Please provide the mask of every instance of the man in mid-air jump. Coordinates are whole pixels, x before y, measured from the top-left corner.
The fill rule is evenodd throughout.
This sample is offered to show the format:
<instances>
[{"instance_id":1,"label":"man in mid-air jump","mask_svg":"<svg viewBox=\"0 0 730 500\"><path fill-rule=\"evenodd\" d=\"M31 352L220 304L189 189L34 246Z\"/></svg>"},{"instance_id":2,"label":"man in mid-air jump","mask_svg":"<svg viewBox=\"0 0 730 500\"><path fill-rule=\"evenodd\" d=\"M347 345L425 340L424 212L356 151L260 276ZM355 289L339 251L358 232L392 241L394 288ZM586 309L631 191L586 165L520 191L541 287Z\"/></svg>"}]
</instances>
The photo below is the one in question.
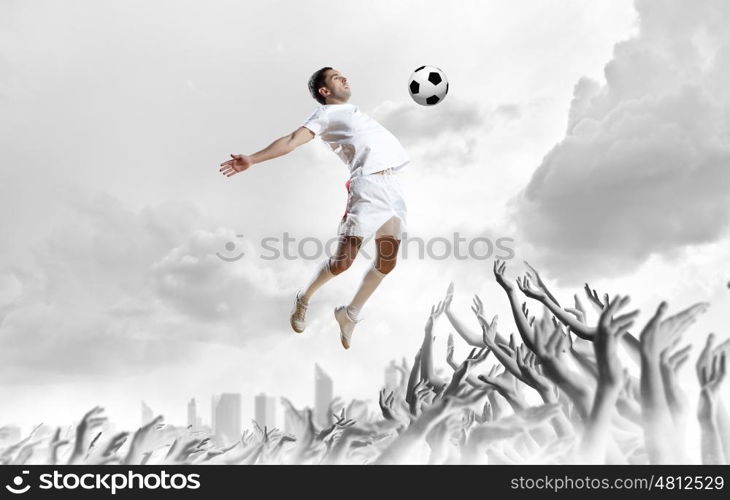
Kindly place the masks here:
<instances>
[{"instance_id":1,"label":"man in mid-air jump","mask_svg":"<svg viewBox=\"0 0 730 500\"><path fill-rule=\"evenodd\" d=\"M348 350L361 309L385 276L395 267L401 237L406 228L407 209L400 180L397 172L411 161L396 137L376 121L360 111L357 106L348 103L351 93L347 78L331 67L324 67L313 74L309 81L309 92L320 105L299 128L290 134L277 139L264 149L251 155L231 155L232 159L221 164L221 173L228 177L245 170L255 164L287 154L318 135L342 160L350 169L350 177L346 184L348 195L346 210L339 223L338 232L339 240L336 253L322 262L305 288L297 292L290 322L294 332L304 332L307 307L314 293L326 282L349 268L357 255L363 240L375 234L376 258L363 277L358 289L349 304L336 307L333 313L340 327L340 339L344 348Z\"/></svg>"}]
</instances>

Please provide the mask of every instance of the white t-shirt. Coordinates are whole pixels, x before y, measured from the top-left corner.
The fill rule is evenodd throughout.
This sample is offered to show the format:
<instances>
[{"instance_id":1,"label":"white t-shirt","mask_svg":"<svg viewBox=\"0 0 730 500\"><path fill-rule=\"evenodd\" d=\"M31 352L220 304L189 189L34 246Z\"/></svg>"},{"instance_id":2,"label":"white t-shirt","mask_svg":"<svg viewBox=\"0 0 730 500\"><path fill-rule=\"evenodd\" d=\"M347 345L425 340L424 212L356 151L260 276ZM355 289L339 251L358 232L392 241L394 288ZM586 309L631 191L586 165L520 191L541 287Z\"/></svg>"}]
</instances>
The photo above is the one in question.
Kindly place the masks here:
<instances>
[{"instance_id":1,"label":"white t-shirt","mask_svg":"<svg viewBox=\"0 0 730 500\"><path fill-rule=\"evenodd\" d=\"M377 172L389 168L399 170L411 160L396 137L374 119L361 112L355 104L336 104L320 105L302 125L307 128L322 139L343 161L349 167L352 178Z\"/></svg>"}]
</instances>

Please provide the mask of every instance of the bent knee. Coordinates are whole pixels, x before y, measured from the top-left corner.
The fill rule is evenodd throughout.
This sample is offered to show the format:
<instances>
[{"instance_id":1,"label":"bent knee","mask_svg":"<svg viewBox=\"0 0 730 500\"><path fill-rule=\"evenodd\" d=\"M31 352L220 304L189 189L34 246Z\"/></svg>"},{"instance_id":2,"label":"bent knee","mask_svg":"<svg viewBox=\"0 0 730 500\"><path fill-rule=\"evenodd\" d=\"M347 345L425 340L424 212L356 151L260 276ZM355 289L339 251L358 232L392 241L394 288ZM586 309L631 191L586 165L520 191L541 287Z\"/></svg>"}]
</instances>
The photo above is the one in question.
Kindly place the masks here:
<instances>
[{"instance_id":1,"label":"bent knee","mask_svg":"<svg viewBox=\"0 0 730 500\"><path fill-rule=\"evenodd\" d=\"M354 259L344 258L346 259L338 259L330 261L330 270L332 274L336 275L340 274L350 268Z\"/></svg>"},{"instance_id":2,"label":"bent knee","mask_svg":"<svg viewBox=\"0 0 730 500\"><path fill-rule=\"evenodd\" d=\"M396 260L394 259L389 260L381 259L376 268L380 273L387 274L394 270L396 266Z\"/></svg>"}]
</instances>

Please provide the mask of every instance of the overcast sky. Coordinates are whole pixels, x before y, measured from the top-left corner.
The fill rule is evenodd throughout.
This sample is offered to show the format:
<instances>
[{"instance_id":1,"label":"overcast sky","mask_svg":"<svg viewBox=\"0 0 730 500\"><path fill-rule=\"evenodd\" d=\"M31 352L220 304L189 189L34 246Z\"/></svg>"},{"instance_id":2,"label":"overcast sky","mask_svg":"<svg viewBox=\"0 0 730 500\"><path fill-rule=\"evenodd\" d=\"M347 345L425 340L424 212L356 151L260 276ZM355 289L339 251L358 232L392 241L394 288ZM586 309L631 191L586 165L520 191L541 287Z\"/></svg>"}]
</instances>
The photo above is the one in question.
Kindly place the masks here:
<instances>
[{"instance_id":1,"label":"overcast sky","mask_svg":"<svg viewBox=\"0 0 730 500\"><path fill-rule=\"evenodd\" d=\"M415 356L430 306L441 299L450 279L456 282L455 308L477 328L468 306L477 292L510 332L509 308L491 273L491 259L403 259L365 307L350 350L342 350L331 309L349 301L368 263L365 255L313 298L306 334L294 335L287 322L295 290L305 284L319 260L260 259L262 237L333 238L345 204L346 167L317 139L289 155L226 179L217 170L230 153L252 153L299 126L317 106L305 90L308 76L320 66L333 66L350 78L353 101L399 136L413 160L404 173L411 237L514 238L515 257L508 264L512 278L523 272L522 258L537 265L565 302L587 281L602 291L630 293L646 318L661 298L677 309L702 299L714 305L695 327L697 338L712 330L727 336L722 310L727 309L730 206L730 89L729 2L665 0L458 1L446 8L442 2L404 2L65 1L4 1L0 5L0 258L0 424L66 423L100 403L123 428L138 425L140 399L175 423L184 423L186 400L197 396L207 421L212 393L241 392L247 421L257 392L289 397L296 405L312 404L315 361L333 377L336 395L375 400L389 360ZM447 99L435 107L418 107L407 94L408 75L422 64L441 67L451 82ZM445 319L436 325L437 349L442 353L450 328ZM231 264L215 255L247 253Z\"/></svg>"}]
</instances>

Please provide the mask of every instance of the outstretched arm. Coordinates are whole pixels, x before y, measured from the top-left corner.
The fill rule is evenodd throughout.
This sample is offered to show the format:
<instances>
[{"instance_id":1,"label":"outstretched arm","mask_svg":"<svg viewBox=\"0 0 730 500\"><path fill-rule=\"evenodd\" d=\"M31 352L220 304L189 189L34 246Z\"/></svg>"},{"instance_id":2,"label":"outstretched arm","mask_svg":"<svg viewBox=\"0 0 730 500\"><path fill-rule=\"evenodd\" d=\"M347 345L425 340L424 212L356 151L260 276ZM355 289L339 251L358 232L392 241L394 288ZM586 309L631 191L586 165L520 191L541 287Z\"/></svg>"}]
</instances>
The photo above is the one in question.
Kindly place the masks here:
<instances>
[{"instance_id":1,"label":"outstretched arm","mask_svg":"<svg viewBox=\"0 0 730 500\"><path fill-rule=\"evenodd\" d=\"M497 283L504 289L508 297L517 328L525 344L531 351L535 351L534 340L534 333L521 307L519 298L512 283L505 278L504 274L507 264L497 258L494 263L494 272Z\"/></svg>"},{"instance_id":2,"label":"outstretched arm","mask_svg":"<svg viewBox=\"0 0 730 500\"><path fill-rule=\"evenodd\" d=\"M517 284L519 288L526 296L542 303L557 319L570 328L570 330L583 339L590 340L594 339L596 327L589 327L581 322L572 314L564 310L555 302L550 297L547 290L542 288L533 286L529 276L525 276L517 279Z\"/></svg>"},{"instance_id":3,"label":"outstretched arm","mask_svg":"<svg viewBox=\"0 0 730 500\"><path fill-rule=\"evenodd\" d=\"M288 135L278 138L265 148L251 155L237 155L231 154L232 159L220 164L220 172L227 177L234 175L247 169L254 164L273 159L289 153L298 147L310 141L314 138L314 133L306 127L300 127Z\"/></svg>"},{"instance_id":4,"label":"outstretched arm","mask_svg":"<svg viewBox=\"0 0 730 500\"><path fill-rule=\"evenodd\" d=\"M726 464L721 436L717 420L717 401L722 383L726 372L726 357L724 352L714 352L709 360L707 356L701 356L697 363L697 369L701 390L698 408L698 417L701 429L701 446L702 460L705 465L712 464L716 465Z\"/></svg>"},{"instance_id":5,"label":"outstretched arm","mask_svg":"<svg viewBox=\"0 0 730 500\"><path fill-rule=\"evenodd\" d=\"M476 332L471 331L453 312L451 308L451 304L453 299L454 287L454 283L450 282L446 295L443 302L445 306L445 314L459 335L470 345L477 347L483 347L481 335Z\"/></svg>"},{"instance_id":6,"label":"outstretched arm","mask_svg":"<svg viewBox=\"0 0 730 500\"><path fill-rule=\"evenodd\" d=\"M425 327L424 338L421 349L420 367L421 371L420 378L428 381L432 386L438 390L447 383L436 376L433 364L433 342L436 337L432 334L434 323L444 311L444 303L439 301L439 304L432 307Z\"/></svg>"},{"instance_id":7,"label":"outstretched arm","mask_svg":"<svg viewBox=\"0 0 730 500\"><path fill-rule=\"evenodd\" d=\"M725 376L726 369L725 364L727 356L727 341L713 350L714 334L710 333L707 338L706 343L696 363L696 368L701 390L698 413L701 430L701 446L703 463L721 463L730 456L729 436L727 432L729 422L720 394L719 388Z\"/></svg>"},{"instance_id":8,"label":"outstretched arm","mask_svg":"<svg viewBox=\"0 0 730 500\"><path fill-rule=\"evenodd\" d=\"M661 371L661 351L676 346L685 330L695 321L697 315L705 311L708 305L704 303L698 303L669 318L663 319L667 306L666 302L662 302L654 315L643 329L640 336L641 348L641 397L645 439L648 454L651 464L675 462L677 451L665 437L674 433L674 424L664 388Z\"/></svg>"},{"instance_id":9,"label":"outstretched arm","mask_svg":"<svg viewBox=\"0 0 730 500\"><path fill-rule=\"evenodd\" d=\"M618 339L632 324L639 311L633 311L618 317L614 317L628 302L629 298L616 296L603 311L599 320L594 341L594 346L598 371L598 382L591 413L586 422L581 445L581 451L584 459L590 462L602 462L605 458L610 432L611 417L615 414L617 401L628 374L622 367L618 357L617 350Z\"/></svg>"},{"instance_id":10,"label":"outstretched arm","mask_svg":"<svg viewBox=\"0 0 730 500\"><path fill-rule=\"evenodd\" d=\"M485 346L482 338L482 334L471 329L455 315L451 307L454 290L454 283L450 282L445 298L443 302L445 306L445 313L450 322L460 336L471 346L480 348ZM493 334L496 338L498 343L506 343L506 341L496 330L496 322ZM476 294L474 301L482 308L481 302Z\"/></svg>"}]
</instances>

